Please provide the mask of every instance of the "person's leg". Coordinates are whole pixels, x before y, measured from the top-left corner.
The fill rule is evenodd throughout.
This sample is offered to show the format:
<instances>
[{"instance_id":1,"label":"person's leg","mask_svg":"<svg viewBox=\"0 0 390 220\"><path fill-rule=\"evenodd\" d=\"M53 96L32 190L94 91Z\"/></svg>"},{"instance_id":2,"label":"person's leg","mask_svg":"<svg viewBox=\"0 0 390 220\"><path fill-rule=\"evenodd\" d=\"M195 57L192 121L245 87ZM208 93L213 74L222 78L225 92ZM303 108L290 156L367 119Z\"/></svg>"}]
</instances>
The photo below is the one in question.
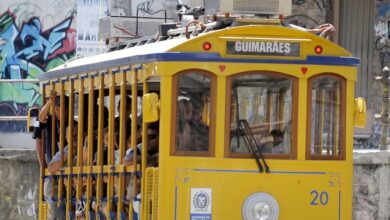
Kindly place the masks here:
<instances>
[{"instance_id":1,"label":"person's leg","mask_svg":"<svg viewBox=\"0 0 390 220\"><path fill-rule=\"evenodd\" d=\"M62 205L58 206L58 202L53 198L57 198L57 185L55 185L53 190L53 178L49 177L45 179L44 186L44 197L46 202L48 206L47 215L47 219L50 220L65 220L66 218L66 209L65 204L60 204ZM53 193L51 192L54 191Z\"/></svg>"},{"instance_id":2,"label":"person's leg","mask_svg":"<svg viewBox=\"0 0 390 220\"><path fill-rule=\"evenodd\" d=\"M44 183L44 198L47 204L47 219L50 220L54 220L55 217L54 206L55 205L53 201L52 200L51 196L52 192L52 178L48 177L46 177Z\"/></svg>"}]
</instances>

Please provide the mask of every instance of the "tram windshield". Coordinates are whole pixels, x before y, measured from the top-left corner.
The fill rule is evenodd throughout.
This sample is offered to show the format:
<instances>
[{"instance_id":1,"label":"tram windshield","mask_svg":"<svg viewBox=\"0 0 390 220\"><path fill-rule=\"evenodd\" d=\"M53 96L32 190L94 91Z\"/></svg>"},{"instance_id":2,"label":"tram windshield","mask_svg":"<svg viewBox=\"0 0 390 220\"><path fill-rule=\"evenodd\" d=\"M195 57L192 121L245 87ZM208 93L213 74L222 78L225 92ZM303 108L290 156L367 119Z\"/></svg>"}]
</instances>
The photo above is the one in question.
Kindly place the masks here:
<instances>
[{"instance_id":1,"label":"tram windshield","mask_svg":"<svg viewBox=\"0 0 390 220\"><path fill-rule=\"evenodd\" d=\"M231 79L230 91L231 101L230 128L230 152L235 153L249 153L248 147L244 141L242 135L249 135L240 133L237 121L246 120L255 139L259 148L261 149L262 153L275 154L289 154L291 151L291 136L292 114L292 108L293 104L292 93L293 79L279 75L272 75L260 72L244 74L236 76Z\"/></svg>"}]
</instances>

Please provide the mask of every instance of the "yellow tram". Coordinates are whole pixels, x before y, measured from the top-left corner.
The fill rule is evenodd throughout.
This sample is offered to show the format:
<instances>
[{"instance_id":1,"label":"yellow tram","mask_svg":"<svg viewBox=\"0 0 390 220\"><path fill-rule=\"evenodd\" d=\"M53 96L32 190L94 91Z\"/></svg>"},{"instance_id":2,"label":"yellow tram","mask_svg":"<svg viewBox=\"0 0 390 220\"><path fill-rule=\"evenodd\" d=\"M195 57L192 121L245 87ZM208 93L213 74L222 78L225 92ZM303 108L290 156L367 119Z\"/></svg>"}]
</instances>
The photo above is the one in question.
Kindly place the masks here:
<instances>
[{"instance_id":1,"label":"yellow tram","mask_svg":"<svg viewBox=\"0 0 390 220\"><path fill-rule=\"evenodd\" d=\"M354 88L359 60L338 45L313 34L279 25L255 25L244 25L203 33L190 39L179 37L160 41L139 43L125 49L72 61L40 76L42 92L45 98L60 100L59 147L61 158L61 168L53 173L43 166L41 173L39 219L45 219L49 211L47 202L43 196L45 179L52 178L52 195L58 205L65 204L67 218L107 219L178 220L249 220L262 219L266 220L329 219L341 220L352 219L352 171L353 126L364 124L365 103L360 99L354 100ZM158 123L157 148L151 149L150 125ZM130 154L132 163L125 165L124 161L131 148L135 151L138 144L140 153ZM81 201L85 205L83 217L75 215ZM67 127L78 135L67 140L65 131ZM104 130L108 134L107 145L104 144ZM78 144L69 145L65 158L66 142ZM131 102L117 101L127 99L131 97ZM55 154L54 143L51 155ZM125 109L131 109L130 115Z\"/></svg>"}]
</instances>

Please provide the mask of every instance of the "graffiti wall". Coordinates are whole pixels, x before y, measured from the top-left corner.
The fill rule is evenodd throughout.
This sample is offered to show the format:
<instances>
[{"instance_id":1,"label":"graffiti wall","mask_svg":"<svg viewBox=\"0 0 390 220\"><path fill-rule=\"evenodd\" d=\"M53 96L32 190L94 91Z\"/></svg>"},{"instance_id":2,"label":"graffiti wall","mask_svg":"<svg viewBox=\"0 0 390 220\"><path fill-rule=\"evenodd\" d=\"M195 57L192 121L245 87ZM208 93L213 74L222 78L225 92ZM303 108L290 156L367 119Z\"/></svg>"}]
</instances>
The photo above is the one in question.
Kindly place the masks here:
<instances>
[{"instance_id":1,"label":"graffiti wall","mask_svg":"<svg viewBox=\"0 0 390 220\"><path fill-rule=\"evenodd\" d=\"M65 62L75 56L76 40L75 22L76 16L76 1L48 0L44 0L32 1L2 0L0 7L0 80L9 79L13 80L28 79L36 79L37 75ZM29 107L40 105L42 101L39 94L39 85L34 83L19 82L7 83L0 82L0 116L26 116ZM25 122L0 121L0 132L25 132Z\"/></svg>"},{"instance_id":2,"label":"graffiti wall","mask_svg":"<svg viewBox=\"0 0 390 220\"><path fill-rule=\"evenodd\" d=\"M373 65L372 65L374 77L380 74L382 70L385 66L390 66L390 36L389 32L390 18L390 1L380 0L375 0L375 14L374 27L372 27L374 32L374 43L373 41L374 54ZM381 114L382 102L382 89L383 85L379 81L374 81L372 88L373 88L372 94L373 106L373 114ZM370 140L373 146L377 148L381 142L381 137L382 133L380 120L374 120L372 127L372 134Z\"/></svg>"},{"instance_id":3,"label":"graffiti wall","mask_svg":"<svg viewBox=\"0 0 390 220\"><path fill-rule=\"evenodd\" d=\"M378 54L379 52L380 64L381 69L385 66L389 66L390 64L390 31L389 33L390 25L390 2L381 1L377 0L377 10L374 29L375 31L375 49Z\"/></svg>"}]
</instances>

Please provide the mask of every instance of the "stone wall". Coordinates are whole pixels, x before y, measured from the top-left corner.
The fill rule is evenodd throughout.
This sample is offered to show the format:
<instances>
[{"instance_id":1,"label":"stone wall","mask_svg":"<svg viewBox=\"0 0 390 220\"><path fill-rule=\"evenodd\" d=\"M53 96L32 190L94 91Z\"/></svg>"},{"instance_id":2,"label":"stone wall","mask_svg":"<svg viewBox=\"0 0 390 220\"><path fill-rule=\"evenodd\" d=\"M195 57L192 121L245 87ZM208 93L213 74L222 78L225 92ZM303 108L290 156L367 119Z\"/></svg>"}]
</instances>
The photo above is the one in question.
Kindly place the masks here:
<instances>
[{"instance_id":1,"label":"stone wall","mask_svg":"<svg viewBox=\"0 0 390 220\"><path fill-rule=\"evenodd\" d=\"M36 157L35 149L0 149L0 219L18 220L23 219L37 219L38 207L38 197L39 175L39 166Z\"/></svg>"},{"instance_id":2,"label":"stone wall","mask_svg":"<svg viewBox=\"0 0 390 220\"><path fill-rule=\"evenodd\" d=\"M370 151L355 151L354 156L354 170L353 193L353 215L355 220L386 220L390 219L390 152Z\"/></svg>"},{"instance_id":3,"label":"stone wall","mask_svg":"<svg viewBox=\"0 0 390 220\"><path fill-rule=\"evenodd\" d=\"M21 219L37 219L38 207L39 166L36 157L35 150L31 149L18 150L12 149L0 149L0 219L18 220ZM390 152L368 151L356 151L354 154L354 165L353 198L353 220L386 220L390 219Z\"/></svg>"}]
</instances>

